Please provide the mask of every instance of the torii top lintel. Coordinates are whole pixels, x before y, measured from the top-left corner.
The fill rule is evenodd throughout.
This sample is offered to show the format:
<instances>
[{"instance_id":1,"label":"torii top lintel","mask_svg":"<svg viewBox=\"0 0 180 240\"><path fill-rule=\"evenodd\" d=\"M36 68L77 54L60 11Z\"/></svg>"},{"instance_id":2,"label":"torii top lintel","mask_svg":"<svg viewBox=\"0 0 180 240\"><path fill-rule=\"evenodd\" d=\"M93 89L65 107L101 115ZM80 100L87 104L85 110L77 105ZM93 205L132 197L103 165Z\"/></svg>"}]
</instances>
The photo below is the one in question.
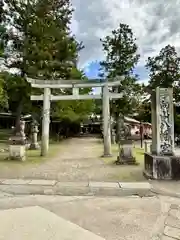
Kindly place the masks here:
<instances>
[{"instance_id":1,"label":"torii top lintel","mask_svg":"<svg viewBox=\"0 0 180 240\"><path fill-rule=\"evenodd\" d=\"M32 87L37 88L79 88L98 87L103 87L108 85L109 87L122 85L121 84L122 79L123 81L123 77L112 79L100 80L102 79L92 79L87 81L83 80L46 80L34 79L26 77L27 81L31 84Z\"/></svg>"}]
</instances>

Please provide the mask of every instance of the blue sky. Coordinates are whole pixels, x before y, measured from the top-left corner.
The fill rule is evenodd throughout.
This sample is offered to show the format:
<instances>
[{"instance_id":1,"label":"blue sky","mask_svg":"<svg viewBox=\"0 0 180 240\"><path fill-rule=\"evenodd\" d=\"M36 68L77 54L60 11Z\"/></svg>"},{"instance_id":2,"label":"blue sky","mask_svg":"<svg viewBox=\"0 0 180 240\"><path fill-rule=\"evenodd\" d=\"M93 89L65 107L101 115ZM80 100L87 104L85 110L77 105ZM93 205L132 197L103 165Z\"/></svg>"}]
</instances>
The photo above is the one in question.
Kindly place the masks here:
<instances>
[{"instance_id":1,"label":"blue sky","mask_svg":"<svg viewBox=\"0 0 180 240\"><path fill-rule=\"evenodd\" d=\"M96 62L92 62L88 64L89 65L84 68L85 72L88 77L88 78L92 79L90 78L98 78L98 75L100 66L98 61L94 61ZM138 75L140 80L139 82L142 82L147 83L148 77L148 71L144 68L146 67L141 66L134 68L134 74L137 74Z\"/></svg>"},{"instance_id":2,"label":"blue sky","mask_svg":"<svg viewBox=\"0 0 180 240\"><path fill-rule=\"evenodd\" d=\"M80 54L79 63L79 67L84 70L89 78L96 78L98 74L99 64L97 63L104 59L100 38L104 38L105 36L110 35L112 30L116 29L120 23L128 24L132 30L138 46L138 52L141 57L135 71L139 76L141 82L148 83L148 73L144 66L148 57L157 56L162 48L169 44L175 46L177 52L180 53L180 0L133 0L83 0L71 0L75 11L74 12L71 27L72 33L75 34L78 41L82 41L85 47Z\"/></svg>"}]
</instances>

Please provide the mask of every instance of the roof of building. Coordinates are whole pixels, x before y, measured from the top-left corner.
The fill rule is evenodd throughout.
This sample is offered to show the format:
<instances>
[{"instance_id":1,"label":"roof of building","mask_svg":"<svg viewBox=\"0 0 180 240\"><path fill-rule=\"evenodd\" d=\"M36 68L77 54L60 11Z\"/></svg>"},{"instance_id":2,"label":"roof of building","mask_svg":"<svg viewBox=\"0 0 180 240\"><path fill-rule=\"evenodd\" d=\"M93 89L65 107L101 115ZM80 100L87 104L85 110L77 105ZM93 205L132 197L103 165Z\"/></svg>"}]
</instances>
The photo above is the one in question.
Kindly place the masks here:
<instances>
[{"instance_id":1,"label":"roof of building","mask_svg":"<svg viewBox=\"0 0 180 240\"><path fill-rule=\"evenodd\" d=\"M137 123L141 123L137 120L129 117L124 117L125 120L129 122Z\"/></svg>"}]
</instances>

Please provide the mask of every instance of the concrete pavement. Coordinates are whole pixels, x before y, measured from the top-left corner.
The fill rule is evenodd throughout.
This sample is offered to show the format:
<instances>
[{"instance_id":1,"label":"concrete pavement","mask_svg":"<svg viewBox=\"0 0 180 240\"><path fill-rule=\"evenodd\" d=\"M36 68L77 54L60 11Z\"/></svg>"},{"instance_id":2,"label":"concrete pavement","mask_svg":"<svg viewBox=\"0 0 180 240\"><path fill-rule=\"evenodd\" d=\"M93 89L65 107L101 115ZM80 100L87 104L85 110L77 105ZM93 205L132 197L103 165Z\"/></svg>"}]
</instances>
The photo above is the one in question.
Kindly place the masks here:
<instances>
[{"instance_id":1,"label":"concrete pavement","mask_svg":"<svg viewBox=\"0 0 180 240\"><path fill-rule=\"evenodd\" d=\"M176 198L158 195L156 194L150 197L134 196L117 197L115 196L70 196L48 195L19 195L1 192L0 197L0 240L40 239L41 237L45 240L50 239L54 240L59 239L65 240L70 239L80 240L86 238L86 239L127 240L169 240L180 239L180 199ZM20 184L20 180L16 180L17 185L27 187L24 185ZM11 185L13 185L11 179ZM38 183L36 179L36 184Z\"/></svg>"},{"instance_id":2,"label":"concrete pavement","mask_svg":"<svg viewBox=\"0 0 180 240\"><path fill-rule=\"evenodd\" d=\"M38 206L32 206L34 207L29 207L12 209L8 210L0 211L0 217L1 221L0 234L0 240L38 240L40 239L47 240L53 239L51 240L66 240L70 239L77 240L105 240L105 239L67 220L66 220L47 210Z\"/></svg>"},{"instance_id":3,"label":"concrete pavement","mask_svg":"<svg viewBox=\"0 0 180 240\"><path fill-rule=\"evenodd\" d=\"M89 239L124 240L170 240L179 239L179 213L180 199L161 196L156 196L149 198L142 198L137 196L129 197L107 197L83 196L79 197L71 196L51 196L28 195L24 196L20 196L0 198L0 240L44 239L53 240L59 239L64 240L76 239L74 240Z\"/></svg>"},{"instance_id":4,"label":"concrete pavement","mask_svg":"<svg viewBox=\"0 0 180 240\"><path fill-rule=\"evenodd\" d=\"M41 196L36 195L32 196L24 196L4 198L0 199L0 239L7 240L41 239L56 240L56 239L67 240L95 239L118 240L148 240L160 233L162 233L164 225L164 216L162 219L162 209L166 210L166 203L160 200L156 197L151 198L150 202L148 198L132 197L121 198L117 197L79 197L47 196ZM76 225L71 226L70 222ZM6 209L10 209L11 210L3 211Z\"/></svg>"}]
</instances>

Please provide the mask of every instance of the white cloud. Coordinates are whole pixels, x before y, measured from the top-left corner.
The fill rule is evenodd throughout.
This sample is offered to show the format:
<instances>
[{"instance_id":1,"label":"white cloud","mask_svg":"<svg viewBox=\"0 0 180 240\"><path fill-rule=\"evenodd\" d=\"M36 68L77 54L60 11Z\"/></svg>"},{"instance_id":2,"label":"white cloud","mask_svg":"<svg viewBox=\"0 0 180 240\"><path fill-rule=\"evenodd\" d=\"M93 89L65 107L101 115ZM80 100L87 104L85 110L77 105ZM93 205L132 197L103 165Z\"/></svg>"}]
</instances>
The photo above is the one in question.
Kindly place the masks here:
<instances>
[{"instance_id":1,"label":"white cloud","mask_svg":"<svg viewBox=\"0 0 180 240\"><path fill-rule=\"evenodd\" d=\"M104 57L99 39L110 33L113 29L117 28L120 22L128 24L132 29L137 40L141 56L140 65L144 65L145 61L148 56L152 56L158 53L162 47L168 44L174 45L179 52L180 48L180 33L179 29L180 23L180 0L157 0L159 1L151 0L97 0L72 0L73 5L75 8L74 17L73 15L74 21L72 25L72 28L78 39L84 43L85 47L81 54L80 61L80 65L82 67L91 61L98 60L102 60Z\"/></svg>"}]
</instances>

